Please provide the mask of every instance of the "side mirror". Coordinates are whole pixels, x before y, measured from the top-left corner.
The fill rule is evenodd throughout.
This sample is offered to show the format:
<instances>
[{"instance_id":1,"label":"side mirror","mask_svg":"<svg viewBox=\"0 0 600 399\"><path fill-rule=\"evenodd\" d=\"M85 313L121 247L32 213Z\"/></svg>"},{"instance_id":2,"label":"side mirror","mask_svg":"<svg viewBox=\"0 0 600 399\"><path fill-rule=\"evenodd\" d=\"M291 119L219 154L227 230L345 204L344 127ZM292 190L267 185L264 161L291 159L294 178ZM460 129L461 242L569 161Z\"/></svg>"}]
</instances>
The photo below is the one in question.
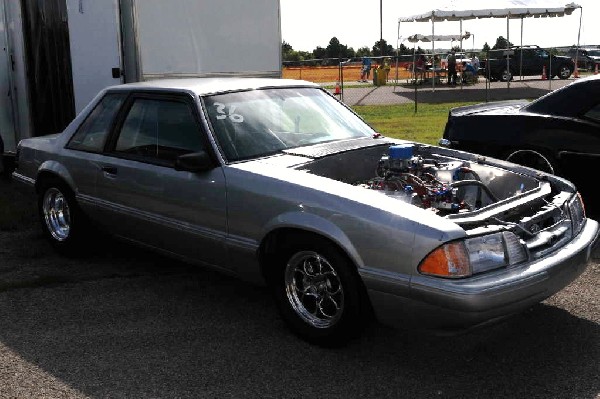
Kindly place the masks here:
<instances>
[{"instance_id":1,"label":"side mirror","mask_svg":"<svg viewBox=\"0 0 600 399\"><path fill-rule=\"evenodd\" d=\"M197 172L201 172L209 170L213 168L214 164L209 154L205 151L201 151L182 155L176 158L174 168L179 171Z\"/></svg>"}]
</instances>

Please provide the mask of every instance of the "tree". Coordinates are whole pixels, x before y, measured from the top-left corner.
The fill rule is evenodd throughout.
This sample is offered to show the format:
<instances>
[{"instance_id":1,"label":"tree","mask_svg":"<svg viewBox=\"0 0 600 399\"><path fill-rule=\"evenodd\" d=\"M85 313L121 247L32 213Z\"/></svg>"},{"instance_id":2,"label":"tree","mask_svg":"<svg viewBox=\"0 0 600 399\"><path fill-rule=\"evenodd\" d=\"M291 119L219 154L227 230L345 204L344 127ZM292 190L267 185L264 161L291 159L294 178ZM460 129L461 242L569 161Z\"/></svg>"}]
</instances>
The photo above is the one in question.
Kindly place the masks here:
<instances>
[{"instance_id":1,"label":"tree","mask_svg":"<svg viewBox=\"0 0 600 399\"><path fill-rule=\"evenodd\" d=\"M413 50L409 48L402 43L401 43L399 47L399 54L412 54L413 52Z\"/></svg>"},{"instance_id":2,"label":"tree","mask_svg":"<svg viewBox=\"0 0 600 399\"><path fill-rule=\"evenodd\" d=\"M490 49L489 43L485 42L482 48L482 52L483 52L487 53Z\"/></svg>"},{"instance_id":3,"label":"tree","mask_svg":"<svg viewBox=\"0 0 600 399\"><path fill-rule=\"evenodd\" d=\"M381 56L379 55L388 56L392 56L395 54L395 50L392 45L387 44L386 40L382 39L381 41L377 40L372 48L372 55L375 56ZM383 55L381 50L383 47Z\"/></svg>"},{"instance_id":4,"label":"tree","mask_svg":"<svg viewBox=\"0 0 600 399\"><path fill-rule=\"evenodd\" d=\"M283 40L282 45L282 60L288 62L294 61L298 62L306 60L313 58L312 53L304 51L295 51L291 45Z\"/></svg>"},{"instance_id":5,"label":"tree","mask_svg":"<svg viewBox=\"0 0 600 399\"><path fill-rule=\"evenodd\" d=\"M297 57L297 53L294 51L292 46L288 43L284 41L282 43L282 57L283 61L298 61Z\"/></svg>"},{"instance_id":6,"label":"tree","mask_svg":"<svg viewBox=\"0 0 600 399\"><path fill-rule=\"evenodd\" d=\"M356 57L362 57L366 56L370 57L371 55L371 51L368 47L364 46L365 47L360 47L356 52Z\"/></svg>"},{"instance_id":7,"label":"tree","mask_svg":"<svg viewBox=\"0 0 600 399\"><path fill-rule=\"evenodd\" d=\"M494 49L505 49L510 48L513 44L506 40L503 36L499 36L496 41L496 44L491 48Z\"/></svg>"},{"instance_id":8,"label":"tree","mask_svg":"<svg viewBox=\"0 0 600 399\"><path fill-rule=\"evenodd\" d=\"M337 38L333 37L330 41L326 49L326 54L327 58L351 58L355 56L353 48L349 48L345 45L341 44Z\"/></svg>"},{"instance_id":9,"label":"tree","mask_svg":"<svg viewBox=\"0 0 600 399\"><path fill-rule=\"evenodd\" d=\"M318 46L312 51L314 58L319 59L327 58L327 51L326 49L319 46Z\"/></svg>"}]
</instances>

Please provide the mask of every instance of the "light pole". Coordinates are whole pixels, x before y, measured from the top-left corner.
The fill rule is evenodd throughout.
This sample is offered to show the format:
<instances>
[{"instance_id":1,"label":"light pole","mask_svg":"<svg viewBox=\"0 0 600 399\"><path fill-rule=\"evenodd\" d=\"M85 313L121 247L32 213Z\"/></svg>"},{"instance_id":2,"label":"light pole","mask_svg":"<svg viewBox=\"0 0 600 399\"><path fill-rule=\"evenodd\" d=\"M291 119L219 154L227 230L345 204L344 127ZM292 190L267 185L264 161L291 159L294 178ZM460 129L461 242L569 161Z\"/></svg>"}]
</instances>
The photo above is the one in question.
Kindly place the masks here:
<instances>
[{"instance_id":1,"label":"light pole","mask_svg":"<svg viewBox=\"0 0 600 399\"><path fill-rule=\"evenodd\" d=\"M382 58L384 54L383 44L382 25L382 0L380 0L380 43L379 41L380 47L380 51Z\"/></svg>"}]
</instances>

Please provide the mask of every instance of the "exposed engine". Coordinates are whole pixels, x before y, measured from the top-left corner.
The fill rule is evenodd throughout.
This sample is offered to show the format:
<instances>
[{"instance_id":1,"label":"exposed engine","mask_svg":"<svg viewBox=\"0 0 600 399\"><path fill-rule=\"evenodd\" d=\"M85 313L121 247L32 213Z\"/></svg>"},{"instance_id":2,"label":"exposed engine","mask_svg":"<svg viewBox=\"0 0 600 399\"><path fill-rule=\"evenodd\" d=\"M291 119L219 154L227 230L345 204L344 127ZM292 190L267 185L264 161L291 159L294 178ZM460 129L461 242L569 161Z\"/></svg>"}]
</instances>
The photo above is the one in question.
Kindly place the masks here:
<instances>
[{"instance_id":1,"label":"exposed engine","mask_svg":"<svg viewBox=\"0 0 600 399\"><path fill-rule=\"evenodd\" d=\"M463 161L442 161L435 159L427 159L413 153L414 148L413 144L390 145L387 155L382 156L375 171L377 176L358 185L371 189L384 191L388 195L398 196L414 205L444 213L456 213L478 209L488 204L499 201L496 197L482 181L476 172L471 169L469 162Z\"/></svg>"}]
</instances>

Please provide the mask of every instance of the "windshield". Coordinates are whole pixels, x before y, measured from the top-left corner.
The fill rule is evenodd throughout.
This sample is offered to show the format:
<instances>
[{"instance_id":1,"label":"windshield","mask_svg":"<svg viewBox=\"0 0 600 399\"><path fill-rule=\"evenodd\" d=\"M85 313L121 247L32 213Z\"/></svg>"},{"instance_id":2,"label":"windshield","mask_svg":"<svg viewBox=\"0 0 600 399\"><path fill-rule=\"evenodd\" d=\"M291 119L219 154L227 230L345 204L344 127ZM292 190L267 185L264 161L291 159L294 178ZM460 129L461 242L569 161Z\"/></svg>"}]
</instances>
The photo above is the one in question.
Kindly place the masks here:
<instances>
[{"instance_id":1,"label":"windshield","mask_svg":"<svg viewBox=\"0 0 600 399\"><path fill-rule=\"evenodd\" d=\"M600 50L587 50L588 57L589 56L600 57Z\"/></svg>"},{"instance_id":2,"label":"windshield","mask_svg":"<svg viewBox=\"0 0 600 399\"><path fill-rule=\"evenodd\" d=\"M317 88L273 88L267 89L228 93L204 97L204 105L216 139L227 160L234 161L260 157L279 152L286 149L326 142L353 138L370 137L375 133L366 123L340 103L322 90Z\"/></svg>"}]
</instances>

